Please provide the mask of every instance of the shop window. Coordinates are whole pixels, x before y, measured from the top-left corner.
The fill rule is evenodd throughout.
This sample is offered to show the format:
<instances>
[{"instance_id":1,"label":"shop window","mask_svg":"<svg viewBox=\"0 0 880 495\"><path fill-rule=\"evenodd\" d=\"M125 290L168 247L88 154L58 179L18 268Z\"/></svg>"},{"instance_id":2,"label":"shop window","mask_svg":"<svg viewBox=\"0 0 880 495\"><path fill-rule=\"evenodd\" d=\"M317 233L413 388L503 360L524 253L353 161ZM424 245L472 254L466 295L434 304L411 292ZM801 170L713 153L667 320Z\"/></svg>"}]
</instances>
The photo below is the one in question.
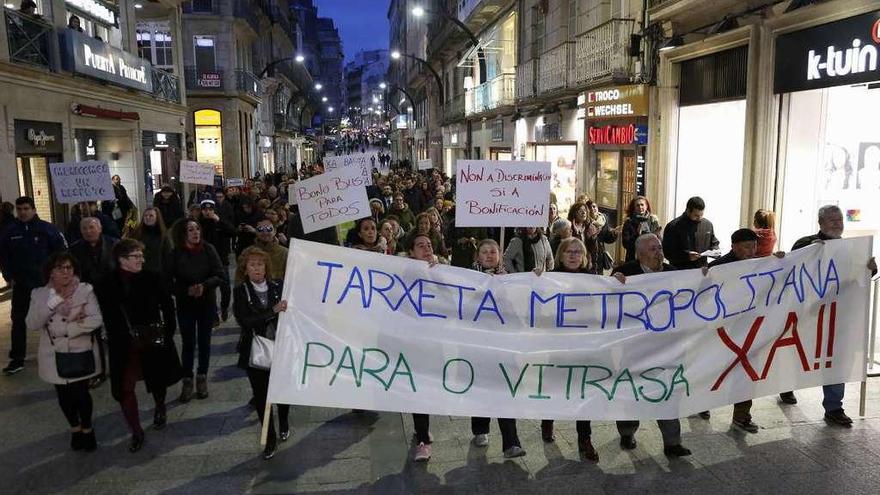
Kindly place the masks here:
<instances>
[{"instance_id":1,"label":"shop window","mask_svg":"<svg viewBox=\"0 0 880 495\"><path fill-rule=\"evenodd\" d=\"M138 56L151 62L154 67L173 72L173 52L171 32L168 22L137 22L136 38L138 47Z\"/></svg>"},{"instance_id":2,"label":"shop window","mask_svg":"<svg viewBox=\"0 0 880 495\"><path fill-rule=\"evenodd\" d=\"M208 109L196 111L194 114L196 144L196 157L199 162L214 164L217 174L223 175L223 154L222 131L222 117L220 111Z\"/></svg>"}]
</instances>

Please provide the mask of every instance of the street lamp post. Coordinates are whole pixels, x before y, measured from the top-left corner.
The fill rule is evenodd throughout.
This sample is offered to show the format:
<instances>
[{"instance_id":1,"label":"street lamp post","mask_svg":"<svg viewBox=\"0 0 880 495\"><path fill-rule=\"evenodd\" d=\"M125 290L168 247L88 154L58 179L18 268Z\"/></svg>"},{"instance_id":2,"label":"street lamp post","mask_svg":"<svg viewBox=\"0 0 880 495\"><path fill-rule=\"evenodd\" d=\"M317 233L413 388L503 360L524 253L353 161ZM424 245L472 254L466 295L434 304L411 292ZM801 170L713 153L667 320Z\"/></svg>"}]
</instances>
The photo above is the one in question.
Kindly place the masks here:
<instances>
[{"instance_id":1,"label":"street lamp post","mask_svg":"<svg viewBox=\"0 0 880 495\"><path fill-rule=\"evenodd\" d=\"M479 39L476 36L463 22L456 17L451 15L444 11L431 11L427 10L422 7L417 5L410 10L414 17L420 18L426 15L431 16L439 16L451 22L468 36L477 52L481 81L485 79L486 73L486 65L485 54L480 45Z\"/></svg>"},{"instance_id":2,"label":"street lamp post","mask_svg":"<svg viewBox=\"0 0 880 495\"><path fill-rule=\"evenodd\" d=\"M438 91L438 97L441 109L444 106L443 87L442 79L438 72L430 65L430 63L423 59L410 54L402 53L397 50L391 51L391 58L398 61L402 56L416 61L428 69L433 76L437 85Z\"/></svg>"}]
</instances>

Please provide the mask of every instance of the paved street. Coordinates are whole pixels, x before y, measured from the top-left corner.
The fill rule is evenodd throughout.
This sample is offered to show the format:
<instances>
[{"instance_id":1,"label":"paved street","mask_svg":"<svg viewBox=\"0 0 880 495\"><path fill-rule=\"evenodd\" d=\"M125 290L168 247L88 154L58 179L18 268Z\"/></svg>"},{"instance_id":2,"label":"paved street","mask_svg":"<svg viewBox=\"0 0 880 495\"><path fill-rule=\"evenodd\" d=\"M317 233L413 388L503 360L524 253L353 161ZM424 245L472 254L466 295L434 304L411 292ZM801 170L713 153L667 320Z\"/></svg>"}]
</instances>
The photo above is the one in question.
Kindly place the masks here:
<instances>
[{"instance_id":1,"label":"paved street","mask_svg":"<svg viewBox=\"0 0 880 495\"><path fill-rule=\"evenodd\" d=\"M259 457L257 416L245 405L250 395L247 379L234 365L237 328L225 325L215 333L209 399L181 405L171 400L168 427L159 433L147 428L147 446L135 455L127 451L128 436L123 420L106 384L94 393L99 450L92 455L69 451L67 430L52 389L36 377L35 339L30 340L27 370L14 377L0 377L0 476L5 494L26 493L378 493L724 493L875 494L880 492L880 382L874 380L870 385L867 417L857 419L852 430L827 427L822 420L820 390L800 391L800 405L781 407L773 397L756 401L755 419L763 428L756 436L729 430L730 407L714 411L711 422L694 417L683 420L684 444L694 451L693 457L671 461L663 457L659 431L646 423L637 435L639 446L633 453L620 451L613 423L594 423L593 437L602 461L597 465L578 461L574 422L557 422L557 443L543 444L537 421L520 421L519 432L528 456L507 462L501 457L500 438L494 422L489 449L471 447L468 418L431 417L435 456L426 466L410 463L410 416L390 413L356 415L344 410L299 407L292 414L293 436L268 463ZM9 343L8 302L1 305L0 351L5 357ZM151 399L141 389L142 420L146 428L152 420ZM852 415L857 412L858 386L850 386L846 406ZM168 395L177 398L177 386Z\"/></svg>"}]
</instances>

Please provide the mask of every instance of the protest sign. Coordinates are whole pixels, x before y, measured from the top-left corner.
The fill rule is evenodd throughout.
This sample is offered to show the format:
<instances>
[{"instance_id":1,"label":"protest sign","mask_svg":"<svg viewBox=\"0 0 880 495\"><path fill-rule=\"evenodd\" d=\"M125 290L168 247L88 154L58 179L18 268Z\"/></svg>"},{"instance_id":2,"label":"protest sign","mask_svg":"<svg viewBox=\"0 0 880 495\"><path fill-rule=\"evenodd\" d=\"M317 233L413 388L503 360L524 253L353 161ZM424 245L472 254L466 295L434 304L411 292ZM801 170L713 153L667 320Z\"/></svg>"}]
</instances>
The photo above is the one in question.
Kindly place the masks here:
<instances>
[{"instance_id":1,"label":"protest sign","mask_svg":"<svg viewBox=\"0 0 880 495\"><path fill-rule=\"evenodd\" d=\"M209 163L205 163L190 161L180 161L180 181L184 183L203 185L214 185L215 167Z\"/></svg>"},{"instance_id":2,"label":"protest sign","mask_svg":"<svg viewBox=\"0 0 880 495\"><path fill-rule=\"evenodd\" d=\"M418 170L431 170L433 167L432 160L430 159L426 159L424 160L418 160Z\"/></svg>"},{"instance_id":3,"label":"protest sign","mask_svg":"<svg viewBox=\"0 0 880 495\"><path fill-rule=\"evenodd\" d=\"M243 178L229 178L227 179L226 180L226 185L229 187L235 186L238 187L244 186L245 183Z\"/></svg>"},{"instance_id":4,"label":"protest sign","mask_svg":"<svg viewBox=\"0 0 880 495\"><path fill-rule=\"evenodd\" d=\"M870 274L865 267L872 246L870 237L830 241L790 253L782 259L770 257L715 266L704 276L698 269L628 277L624 285L613 278L586 274L532 273L492 276L474 271L297 240L290 252L284 287L288 310L280 317L268 397L274 403L465 416L547 419L670 419L782 391L864 380Z\"/></svg>"},{"instance_id":5,"label":"protest sign","mask_svg":"<svg viewBox=\"0 0 880 495\"><path fill-rule=\"evenodd\" d=\"M551 167L550 162L468 160L457 160L456 165L456 210L455 223L457 227L546 227L549 207Z\"/></svg>"},{"instance_id":6,"label":"protest sign","mask_svg":"<svg viewBox=\"0 0 880 495\"><path fill-rule=\"evenodd\" d=\"M371 172L373 167L378 167L379 163L376 151L337 156L325 156L323 160L324 170L327 172L339 169L344 169L353 168L359 170L361 177L365 178L367 187L372 184L372 177Z\"/></svg>"},{"instance_id":7,"label":"protest sign","mask_svg":"<svg viewBox=\"0 0 880 495\"><path fill-rule=\"evenodd\" d=\"M312 177L298 182L289 188L289 203L298 205L304 233L311 232L368 216L370 212L366 190L366 181L359 168L342 168Z\"/></svg>"},{"instance_id":8,"label":"protest sign","mask_svg":"<svg viewBox=\"0 0 880 495\"><path fill-rule=\"evenodd\" d=\"M111 176L107 162L101 161L87 161L83 162L49 163L56 201L65 204L74 204L79 202L90 201L115 200L115 196L111 181Z\"/></svg>"}]
</instances>

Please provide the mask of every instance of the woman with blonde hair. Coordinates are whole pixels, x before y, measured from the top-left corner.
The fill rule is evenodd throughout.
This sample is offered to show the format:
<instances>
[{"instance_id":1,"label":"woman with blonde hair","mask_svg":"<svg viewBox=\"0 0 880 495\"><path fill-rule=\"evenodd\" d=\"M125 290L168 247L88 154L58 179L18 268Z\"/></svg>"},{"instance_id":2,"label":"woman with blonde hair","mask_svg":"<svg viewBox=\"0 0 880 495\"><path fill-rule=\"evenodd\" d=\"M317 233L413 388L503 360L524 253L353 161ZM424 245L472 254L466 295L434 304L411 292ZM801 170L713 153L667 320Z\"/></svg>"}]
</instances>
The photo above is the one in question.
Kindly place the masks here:
<instances>
[{"instance_id":1,"label":"woman with blonde hair","mask_svg":"<svg viewBox=\"0 0 880 495\"><path fill-rule=\"evenodd\" d=\"M770 256L773 252L777 239L775 231L775 225L776 215L772 210L760 209L755 212L753 222L753 231L757 234L758 238L757 244L756 257L763 257Z\"/></svg>"}]
</instances>

